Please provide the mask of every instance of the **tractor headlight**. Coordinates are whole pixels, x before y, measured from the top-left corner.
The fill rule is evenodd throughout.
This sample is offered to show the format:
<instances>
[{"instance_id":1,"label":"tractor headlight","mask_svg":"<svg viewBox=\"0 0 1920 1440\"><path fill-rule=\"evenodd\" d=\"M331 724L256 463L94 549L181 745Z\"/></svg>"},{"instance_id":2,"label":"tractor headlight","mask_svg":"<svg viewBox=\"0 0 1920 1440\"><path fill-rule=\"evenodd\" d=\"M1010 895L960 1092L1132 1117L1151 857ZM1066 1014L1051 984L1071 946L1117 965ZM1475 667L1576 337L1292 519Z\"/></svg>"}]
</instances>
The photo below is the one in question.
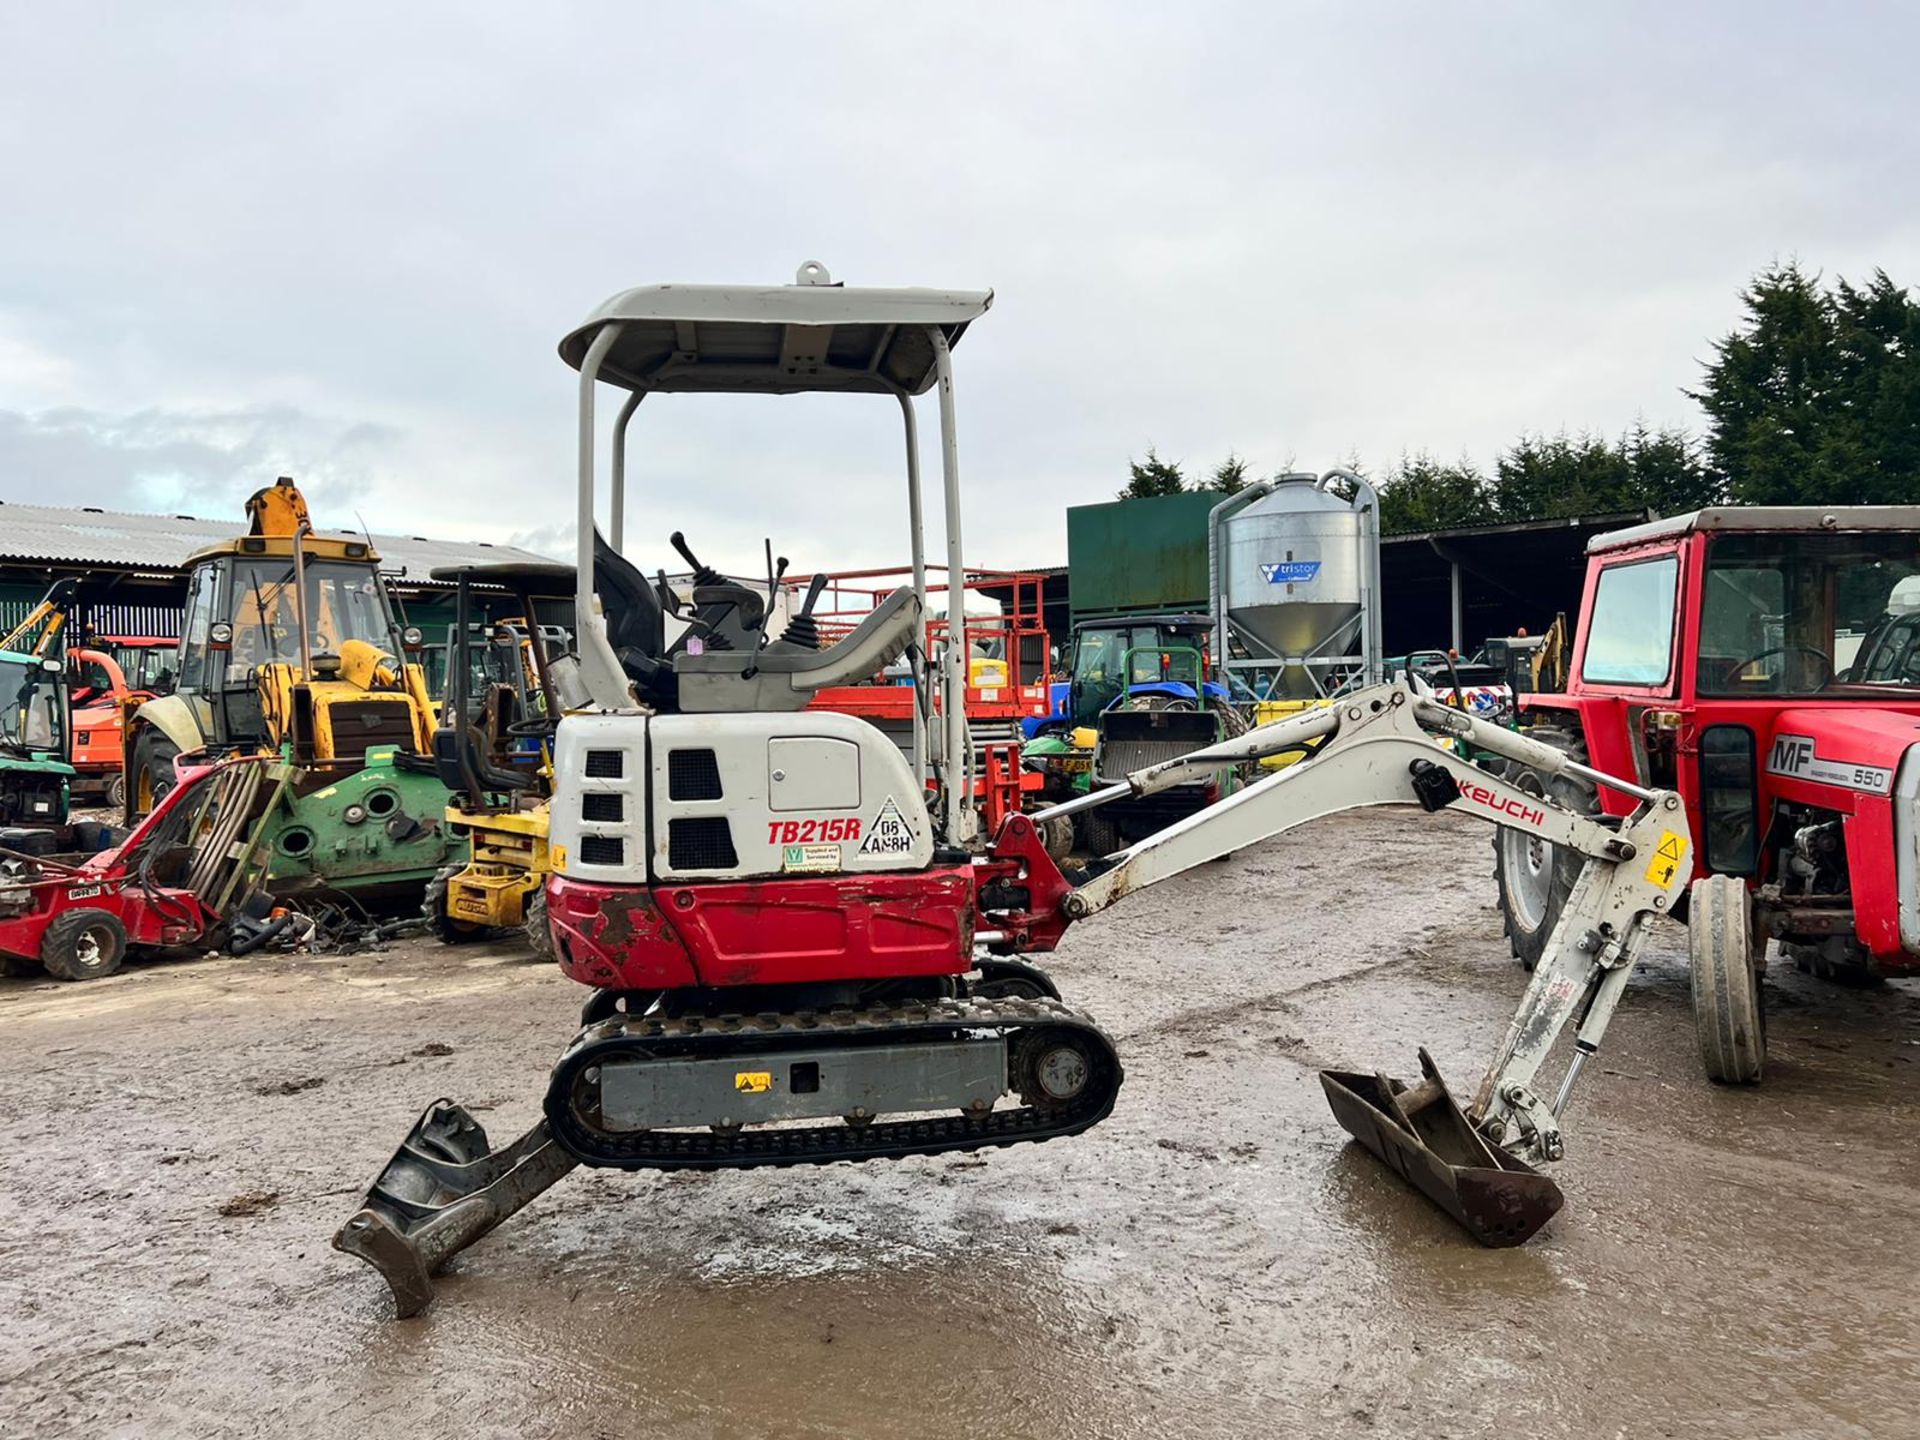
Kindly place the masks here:
<instances>
[{"instance_id":1,"label":"tractor headlight","mask_svg":"<svg viewBox=\"0 0 1920 1440\"><path fill-rule=\"evenodd\" d=\"M225 648L231 645L233 637L232 626L225 622L217 622L210 626L208 633L208 641L210 646L214 648Z\"/></svg>"},{"instance_id":2,"label":"tractor headlight","mask_svg":"<svg viewBox=\"0 0 1920 1440\"><path fill-rule=\"evenodd\" d=\"M422 630L416 626L408 626L401 631L401 638L403 647L409 649L420 649L424 639Z\"/></svg>"}]
</instances>

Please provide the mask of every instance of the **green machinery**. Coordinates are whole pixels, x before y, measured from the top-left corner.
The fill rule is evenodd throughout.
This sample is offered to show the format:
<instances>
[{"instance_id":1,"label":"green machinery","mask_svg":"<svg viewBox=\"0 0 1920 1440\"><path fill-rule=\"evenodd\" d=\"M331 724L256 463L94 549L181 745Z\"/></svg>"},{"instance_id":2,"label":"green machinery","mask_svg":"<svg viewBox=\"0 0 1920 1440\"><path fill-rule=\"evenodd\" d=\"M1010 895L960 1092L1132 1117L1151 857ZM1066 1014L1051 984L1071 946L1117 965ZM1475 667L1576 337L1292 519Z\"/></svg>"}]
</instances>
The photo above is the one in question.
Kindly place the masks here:
<instances>
[{"instance_id":1,"label":"green machinery","mask_svg":"<svg viewBox=\"0 0 1920 1440\"><path fill-rule=\"evenodd\" d=\"M1073 634L1070 682L1052 720L1023 749L1023 764L1048 776L1047 796L1063 800L1243 732L1246 724L1227 702L1224 688L1209 679L1207 645L1212 621L1202 614L1112 617L1081 622ZM1077 816L1076 845L1093 854L1108 854L1214 802L1237 784L1232 771L1221 775L1084 811Z\"/></svg>"},{"instance_id":2,"label":"green machinery","mask_svg":"<svg viewBox=\"0 0 1920 1440\"><path fill-rule=\"evenodd\" d=\"M59 659L11 650L0 650L0 827L61 827L68 821L70 790L75 771L69 760L69 729L64 663Z\"/></svg>"},{"instance_id":3,"label":"green machinery","mask_svg":"<svg viewBox=\"0 0 1920 1440\"><path fill-rule=\"evenodd\" d=\"M419 662L422 634L397 622L371 543L359 537L314 534L303 497L284 477L249 500L250 533L203 548L187 559L188 585L175 692L143 703L128 720L124 737L129 819L147 810L175 781L175 760L182 755L278 754L300 770L299 779L279 796L263 825L270 853L266 887L280 898L327 891L362 901L411 901L447 866L465 864L469 847L444 822L449 792L436 773L431 751L436 715Z\"/></svg>"}]
</instances>

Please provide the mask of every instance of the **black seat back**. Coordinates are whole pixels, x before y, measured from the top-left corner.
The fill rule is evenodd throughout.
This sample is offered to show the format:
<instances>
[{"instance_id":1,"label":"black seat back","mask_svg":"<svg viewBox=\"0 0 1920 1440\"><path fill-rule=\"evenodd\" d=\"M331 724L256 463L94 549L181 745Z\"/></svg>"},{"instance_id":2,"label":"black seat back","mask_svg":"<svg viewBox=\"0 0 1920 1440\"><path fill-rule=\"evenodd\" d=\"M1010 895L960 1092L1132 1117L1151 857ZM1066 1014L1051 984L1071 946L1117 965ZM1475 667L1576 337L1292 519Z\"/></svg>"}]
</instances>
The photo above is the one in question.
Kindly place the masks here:
<instances>
[{"instance_id":1,"label":"black seat back","mask_svg":"<svg viewBox=\"0 0 1920 1440\"><path fill-rule=\"evenodd\" d=\"M652 582L608 544L596 528L594 539L594 591L600 598L609 641L626 674L634 683L643 702L661 709L673 709L677 690L670 666L665 664L664 609Z\"/></svg>"}]
</instances>

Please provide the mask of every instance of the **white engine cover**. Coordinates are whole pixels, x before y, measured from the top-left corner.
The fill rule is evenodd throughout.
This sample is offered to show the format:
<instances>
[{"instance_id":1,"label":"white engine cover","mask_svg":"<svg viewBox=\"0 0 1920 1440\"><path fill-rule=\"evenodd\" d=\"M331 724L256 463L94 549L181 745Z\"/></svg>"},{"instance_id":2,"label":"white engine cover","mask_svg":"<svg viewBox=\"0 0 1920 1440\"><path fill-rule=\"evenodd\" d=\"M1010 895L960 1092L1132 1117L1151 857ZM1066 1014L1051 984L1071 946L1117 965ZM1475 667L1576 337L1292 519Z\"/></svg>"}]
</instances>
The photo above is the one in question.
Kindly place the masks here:
<instances>
[{"instance_id":1,"label":"white engine cover","mask_svg":"<svg viewBox=\"0 0 1920 1440\"><path fill-rule=\"evenodd\" d=\"M677 715L571 715L562 720L556 741L551 836L554 869L570 877L612 883L753 878L920 869L932 862L933 833L919 785L896 744L864 720L830 712Z\"/></svg>"}]
</instances>

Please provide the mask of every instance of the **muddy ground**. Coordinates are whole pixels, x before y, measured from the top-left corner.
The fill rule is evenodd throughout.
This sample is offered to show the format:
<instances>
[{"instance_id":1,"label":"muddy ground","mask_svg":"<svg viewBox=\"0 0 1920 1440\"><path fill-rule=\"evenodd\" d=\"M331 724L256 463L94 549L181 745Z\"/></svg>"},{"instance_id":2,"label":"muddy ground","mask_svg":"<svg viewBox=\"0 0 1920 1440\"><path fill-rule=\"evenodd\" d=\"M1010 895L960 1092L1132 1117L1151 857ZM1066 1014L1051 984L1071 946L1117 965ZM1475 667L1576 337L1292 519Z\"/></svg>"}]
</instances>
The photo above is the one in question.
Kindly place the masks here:
<instances>
[{"instance_id":1,"label":"muddy ground","mask_svg":"<svg viewBox=\"0 0 1920 1440\"><path fill-rule=\"evenodd\" d=\"M1484 831L1468 822L1391 812L1328 821L1179 880L1076 929L1052 968L1117 1036L1129 1074L1113 1119L1083 1138L971 1156L819 1170L660 1178L579 1172L457 1262L425 1317L396 1324L377 1276L326 1243L421 1106L442 1093L464 1099L502 1140L533 1121L547 1068L574 1025L576 988L504 946L462 950L411 943L374 957L174 963L91 984L0 982L0 1434L25 1436L1022 1436L1457 1435L1891 1436L1920 1433L1920 987L1845 992L1775 967L1769 1077L1753 1092L1711 1089L1696 1069L1679 930L1661 937L1572 1116L1566 1211L1524 1250L1483 1251L1346 1141L1325 1110L1314 1070L1330 1063L1411 1072L1419 1041L1468 1089L1521 988L1496 932Z\"/></svg>"}]
</instances>

